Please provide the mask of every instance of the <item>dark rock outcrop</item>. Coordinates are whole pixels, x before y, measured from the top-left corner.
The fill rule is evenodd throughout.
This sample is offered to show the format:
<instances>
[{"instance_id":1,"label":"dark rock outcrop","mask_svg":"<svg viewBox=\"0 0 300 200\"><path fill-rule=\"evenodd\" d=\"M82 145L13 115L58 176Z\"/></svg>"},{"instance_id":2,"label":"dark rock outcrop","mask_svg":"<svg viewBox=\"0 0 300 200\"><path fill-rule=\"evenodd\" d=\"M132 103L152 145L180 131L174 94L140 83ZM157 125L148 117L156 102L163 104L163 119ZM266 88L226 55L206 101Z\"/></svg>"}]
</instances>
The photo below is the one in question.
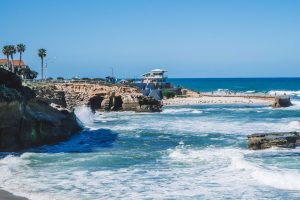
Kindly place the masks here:
<instances>
[{"instance_id":1,"label":"dark rock outcrop","mask_svg":"<svg viewBox=\"0 0 300 200\"><path fill-rule=\"evenodd\" d=\"M69 138L73 134L80 131L81 129L77 122L75 115L65 110L64 111L60 111L51 107L45 102L40 101L35 98L35 93L27 87L22 86L21 82L19 81L19 77L7 71L0 70L0 76L5 78L1 79L0 96L0 151L19 151L28 148L46 144L53 144Z\"/></svg>"},{"instance_id":2,"label":"dark rock outcrop","mask_svg":"<svg viewBox=\"0 0 300 200\"><path fill-rule=\"evenodd\" d=\"M288 107L292 105L291 101L289 97L276 97L274 100L273 104L272 102L272 107L275 108L284 107Z\"/></svg>"},{"instance_id":3,"label":"dark rock outcrop","mask_svg":"<svg viewBox=\"0 0 300 200\"><path fill-rule=\"evenodd\" d=\"M28 148L46 144L51 144L68 139L73 134L81 130L81 129L77 123L75 115L72 113L59 111L42 102L31 100L27 102L20 101L4 102L0 103L0 151L17 151Z\"/></svg>"},{"instance_id":4,"label":"dark rock outcrop","mask_svg":"<svg viewBox=\"0 0 300 200\"><path fill-rule=\"evenodd\" d=\"M21 88L22 86L22 81L20 77L4 69L0 68L0 85L4 85L9 88L12 88L17 90Z\"/></svg>"},{"instance_id":5,"label":"dark rock outcrop","mask_svg":"<svg viewBox=\"0 0 300 200\"><path fill-rule=\"evenodd\" d=\"M118 95L116 96L114 92L112 92L104 96L98 96L97 98L93 98L90 105L92 109L102 111L127 111L146 112L160 112L162 106L160 102L156 100L151 97L149 97L138 95ZM95 102L95 99L99 100ZM93 105L92 103L93 101L94 103Z\"/></svg>"},{"instance_id":6,"label":"dark rock outcrop","mask_svg":"<svg viewBox=\"0 0 300 200\"><path fill-rule=\"evenodd\" d=\"M248 148L253 150L264 149L274 147L289 148L293 148L300 145L300 133L298 132L279 132L277 133L267 133L253 134L248 136Z\"/></svg>"}]
</instances>

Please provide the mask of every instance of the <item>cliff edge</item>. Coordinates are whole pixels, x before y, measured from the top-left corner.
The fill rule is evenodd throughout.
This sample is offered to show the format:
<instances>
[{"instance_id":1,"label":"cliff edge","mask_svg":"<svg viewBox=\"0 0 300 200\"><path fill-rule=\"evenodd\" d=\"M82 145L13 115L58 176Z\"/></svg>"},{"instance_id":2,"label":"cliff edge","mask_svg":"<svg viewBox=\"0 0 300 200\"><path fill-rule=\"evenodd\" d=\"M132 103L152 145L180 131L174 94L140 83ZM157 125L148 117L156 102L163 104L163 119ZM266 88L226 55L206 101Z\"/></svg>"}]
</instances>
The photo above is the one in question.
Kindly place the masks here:
<instances>
[{"instance_id":1,"label":"cliff edge","mask_svg":"<svg viewBox=\"0 0 300 200\"><path fill-rule=\"evenodd\" d=\"M78 124L74 114L65 110L60 111L37 99L33 90L32 90L27 87L22 86L22 80L16 75L3 69L0 69L0 151L19 151L28 148L48 144L53 144L67 139L75 133L79 132L81 128Z\"/></svg>"},{"instance_id":2,"label":"cliff edge","mask_svg":"<svg viewBox=\"0 0 300 200\"><path fill-rule=\"evenodd\" d=\"M92 110L99 111L125 111L148 112L160 112L162 107L161 102L154 99L154 98L145 96L136 88L128 86L114 84L94 83L82 83L78 82L60 83L55 82L51 83L32 83L31 87L35 92L37 94L37 98L48 103L49 104L58 109L63 109L74 110L74 108L78 106L85 105L89 106Z\"/></svg>"}]
</instances>

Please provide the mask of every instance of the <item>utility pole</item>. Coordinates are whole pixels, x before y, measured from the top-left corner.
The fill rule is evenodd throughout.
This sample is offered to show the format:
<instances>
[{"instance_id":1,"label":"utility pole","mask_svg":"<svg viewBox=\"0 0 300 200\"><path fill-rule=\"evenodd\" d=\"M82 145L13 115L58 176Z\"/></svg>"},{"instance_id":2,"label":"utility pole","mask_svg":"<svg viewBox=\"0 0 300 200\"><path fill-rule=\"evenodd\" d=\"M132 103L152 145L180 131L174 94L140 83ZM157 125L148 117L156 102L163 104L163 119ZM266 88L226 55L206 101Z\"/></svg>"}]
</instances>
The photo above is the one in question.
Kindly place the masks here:
<instances>
[{"instance_id":1,"label":"utility pole","mask_svg":"<svg viewBox=\"0 0 300 200\"><path fill-rule=\"evenodd\" d=\"M55 57L49 58L45 60L45 63L43 67L44 67L44 69L45 73L43 78L45 78L46 80L47 76L48 62L49 60L51 64L52 63L53 63L56 58L56 55Z\"/></svg>"},{"instance_id":2,"label":"utility pole","mask_svg":"<svg viewBox=\"0 0 300 200\"><path fill-rule=\"evenodd\" d=\"M111 68L112 72L112 77L114 77L114 68L113 67Z\"/></svg>"}]
</instances>

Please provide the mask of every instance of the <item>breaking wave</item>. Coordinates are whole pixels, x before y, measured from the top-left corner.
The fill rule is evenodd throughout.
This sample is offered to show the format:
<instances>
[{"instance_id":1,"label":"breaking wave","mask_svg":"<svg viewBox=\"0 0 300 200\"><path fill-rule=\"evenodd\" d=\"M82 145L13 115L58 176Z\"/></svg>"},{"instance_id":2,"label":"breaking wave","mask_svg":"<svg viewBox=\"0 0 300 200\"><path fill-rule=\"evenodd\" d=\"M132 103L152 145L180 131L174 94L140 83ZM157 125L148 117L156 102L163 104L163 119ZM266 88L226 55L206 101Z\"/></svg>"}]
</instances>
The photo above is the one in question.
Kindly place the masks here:
<instances>
[{"instance_id":1,"label":"breaking wave","mask_svg":"<svg viewBox=\"0 0 300 200\"><path fill-rule=\"evenodd\" d=\"M283 95L287 95L293 97L300 97L300 91L296 91L280 90L272 90L268 92L270 95L276 95L278 96Z\"/></svg>"}]
</instances>

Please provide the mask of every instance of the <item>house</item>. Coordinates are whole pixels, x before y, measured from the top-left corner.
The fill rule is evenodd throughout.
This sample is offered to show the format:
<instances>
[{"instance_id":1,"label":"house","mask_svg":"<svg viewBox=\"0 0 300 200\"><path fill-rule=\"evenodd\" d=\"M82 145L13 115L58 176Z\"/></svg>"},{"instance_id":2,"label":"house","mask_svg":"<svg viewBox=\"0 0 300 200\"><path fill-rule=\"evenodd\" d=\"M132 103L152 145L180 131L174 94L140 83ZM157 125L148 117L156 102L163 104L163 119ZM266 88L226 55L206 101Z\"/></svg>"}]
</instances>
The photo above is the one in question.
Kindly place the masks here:
<instances>
[{"instance_id":1,"label":"house","mask_svg":"<svg viewBox=\"0 0 300 200\"><path fill-rule=\"evenodd\" d=\"M25 68L26 66L26 65L23 60L19 61L21 60L13 60L13 64L16 70L18 70L22 68ZM8 68L7 63L7 59L0 59L0 67L8 70L10 69L10 66ZM11 66L12 61L10 59L10 64Z\"/></svg>"},{"instance_id":2,"label":"house","mask_svg":"<svg viewBox=\"0 0 300 200\"><path fill-rule=\"evenodd\" d=\"M166 89L171 89L172 87L171 83L169 82L167 82L167 77L165 74L166 70L160 69L154 69L149 72L142 75L141 81L136 81L135 80L134 85L140 89L144 96L147 96L152 97L157 100L161 100L163 98L162 93L163 90Z\"/></svg>"},{"instance_id":3,"label":"house","mask_svg":"<svg viewBox=\"0 0 300 200\"><path fill-rule=\"evenodd\" d=\"M156 88L169 88L171 84L166 82L167 76L165 76L165 72L167 72L166 70L158 69L154 69L149 72L142 75L142 80L141 82L145 84L149 84L150 83L154 84Z\"/></svg>"}]
</instances>

